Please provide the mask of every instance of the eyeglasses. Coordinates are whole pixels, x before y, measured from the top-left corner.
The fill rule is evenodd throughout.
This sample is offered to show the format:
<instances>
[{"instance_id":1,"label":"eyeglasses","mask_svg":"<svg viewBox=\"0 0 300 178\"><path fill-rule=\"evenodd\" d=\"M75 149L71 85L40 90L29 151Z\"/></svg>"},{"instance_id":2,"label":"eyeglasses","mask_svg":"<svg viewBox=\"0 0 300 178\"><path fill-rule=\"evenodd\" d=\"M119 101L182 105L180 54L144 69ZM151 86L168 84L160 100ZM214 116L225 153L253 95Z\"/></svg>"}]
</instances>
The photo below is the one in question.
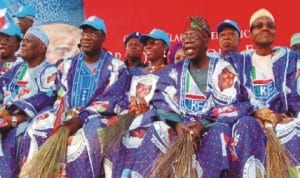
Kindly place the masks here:
<instances>
[{"instance_id":1,"label":"eyeglasses","mask_svg":"<svg viewBox=\"0 0 300 178\"><path fill-rule=\"evenodd\" d=\"M185 33L187 34L183 34L182 37L182 42L185 42L189 40L192 41L194 41L199 40L204 38L199 35L200 34L194 33Z\"/></svg>"},{"instance_id":2,"label":"eyeglasses","mask_svg":"<svg viewBox=\"0 0 300 178\"><path fill-rule=\"evenodd\" d=\"M99 31L89 30L90 31L86 30L88 31L83 30L82 32L82 36L85 35L90 37L95 38L99 37L101 35Z\"/></svg>"},{"instance_id":3,"label":"eyeglasses","mask_svg":"<svg viewBox=\"0 0 300 178\"><path fill-rule=\"evenodd\" d=\"M253 24L251 27L251 29L262 29L264 26L268 28L269 29L275 29L275 24L272 22L262 23L264 22L260 22Z\"/></svg>"}]
</instances>

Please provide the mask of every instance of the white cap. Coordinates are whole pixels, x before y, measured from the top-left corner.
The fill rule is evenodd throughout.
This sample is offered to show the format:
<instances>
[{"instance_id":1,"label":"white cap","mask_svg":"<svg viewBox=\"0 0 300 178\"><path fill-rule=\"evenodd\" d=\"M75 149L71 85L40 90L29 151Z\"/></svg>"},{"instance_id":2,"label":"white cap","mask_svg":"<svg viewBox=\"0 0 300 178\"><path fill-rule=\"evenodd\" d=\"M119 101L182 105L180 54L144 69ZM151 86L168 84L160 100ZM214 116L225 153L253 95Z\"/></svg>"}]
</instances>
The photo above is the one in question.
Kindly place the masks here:
<instances>
[{"instance_id":1,"label":"white cap","mask_svg":"<svg viewBox=\"0 0 300 178\"><path fill-rule=\"evenodd\" d=\"M258 10L253 13L250 19L249 25L252 26L253 22L257 19L261 17L269 17L274 23L275 21L275 20L272 14L271 13L271 12L264 8L262 8Z\"/></svg>"},{"instance_id":2,"label":"white cap","mask_svg":"<svg viewBox=\"0 0 300 178\"><path fill-rule=\"evenodd\" d=\"M47 48L49 44L49 39L45 32L41 29L42 28L36 27L35 26L30 28L29 28L26 33L25 35L29 34L33 35L39 39Z\"/></svg>"}]
</instances>

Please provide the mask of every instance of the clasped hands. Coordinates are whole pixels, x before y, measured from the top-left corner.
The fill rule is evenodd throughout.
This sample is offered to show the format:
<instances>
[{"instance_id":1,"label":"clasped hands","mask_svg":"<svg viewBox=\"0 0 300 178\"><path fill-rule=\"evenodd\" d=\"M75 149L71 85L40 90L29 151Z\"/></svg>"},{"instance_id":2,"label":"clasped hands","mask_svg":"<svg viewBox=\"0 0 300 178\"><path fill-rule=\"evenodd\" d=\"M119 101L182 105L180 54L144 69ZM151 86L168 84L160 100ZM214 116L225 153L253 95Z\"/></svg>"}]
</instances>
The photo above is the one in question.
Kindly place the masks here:
<instances>
[{"instance_id":1,"label":"clasped hands","mask_svg":"<svg viewBox=\"0 0 300 178\"><path fill-rule=\"evenodd\" d=\"M148 111L149 109L148 105L144 98L134 96L130 96L130 104L128 110L128 112L135 112L136 117L137 116L143 113Z\"/></svg>"},{"instance_id":2,"label":"clasped hands","mask_svg":"<svg viewBox=\"0 0 300 178\"><path fill-rule=\"evenodd\" d=\"M199 138L202 134L204 132L205 128L200 122L196 121L191 123L185 124L181 123L177 123L175 127L177 133L179 137L182 136L187 135L185 134L190 134L195 138Z\"/></svg>"},{"instance_id":3,"label":"clasped hands","mask_svg":"<svg viewBox=\"0 0 300 178\"><path fill-rule=\"evenodd\" d=\"M264 127L267 123L272 124L273 128L274 127L279 123L287 123L293 120L293 118L291 117L289 117L285 114L276 113L272 110L268 108L258 109L254 114L254 117L258 120L261 126Z\"/></svg>"}]
</instances>

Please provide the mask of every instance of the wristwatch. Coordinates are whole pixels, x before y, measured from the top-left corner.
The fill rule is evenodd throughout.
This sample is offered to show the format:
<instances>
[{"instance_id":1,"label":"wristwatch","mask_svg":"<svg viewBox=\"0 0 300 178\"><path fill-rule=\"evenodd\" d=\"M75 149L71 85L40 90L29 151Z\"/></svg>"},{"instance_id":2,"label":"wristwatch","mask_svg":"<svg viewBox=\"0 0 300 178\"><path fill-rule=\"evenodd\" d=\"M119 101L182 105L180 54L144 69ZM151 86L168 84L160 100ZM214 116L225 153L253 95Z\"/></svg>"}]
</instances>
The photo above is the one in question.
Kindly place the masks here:
<instances>
[{"instance_id":1,"label":"wristwatch","mask_svg":"<svg viewBox=\"0 0 300 178\"><path fill-rule=\"evenodd\" d=\"M17 118L14 114L11 119L11 123L12 127L16 127L18 123L17 120Z\"/></svg>"}]
</instances>

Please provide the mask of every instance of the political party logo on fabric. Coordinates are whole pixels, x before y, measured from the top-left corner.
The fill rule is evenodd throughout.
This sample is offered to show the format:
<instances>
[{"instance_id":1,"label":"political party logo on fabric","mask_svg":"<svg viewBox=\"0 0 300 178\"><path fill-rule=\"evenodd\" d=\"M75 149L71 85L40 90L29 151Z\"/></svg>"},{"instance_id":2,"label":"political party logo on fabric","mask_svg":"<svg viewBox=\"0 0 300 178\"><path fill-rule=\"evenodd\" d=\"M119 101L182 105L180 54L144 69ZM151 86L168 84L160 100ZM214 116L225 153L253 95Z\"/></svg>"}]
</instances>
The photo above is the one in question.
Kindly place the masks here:
<instances>
[{"instance_id":1,"label":"political party logo on fabric","mask_svg":"<svg viewBox=\"0 0 300 178\"><path fill-rule=\"evenodd\" d=\"M237 116L238 114L238 109L236 107L230 106L226 106L228 107L214 108L212 111L212 115L216 117L225 116Z\"/></svg>"},{"instance_id":2,"label":"political party logo on fabric","mask_svg":"<svg viewBox=\"0 0 300 178\"><path fill-rule=\"evenodd\" d=\"M246 161L244 168L243 169L243 178L253 178L251 177L261 178L265 177L265 169L261 161L258 159L252 156Z\"/></svg>"},{"instance_id":3,"label":"political party logo on fabric","mask_svg":"<svg viewBox=\"0 0 300 178\"><path fill-rule=\"evenodd\" d=\"M188 70L188 63L185 63L184 66L183 75L181 81L182 85L180 96L180 103L181 107L185 112L194 113L204 110L203 109L207 98L206 95L201 92L190 73Z\"/></svg>"},{"instance_id":4,"label":"political party logo on fabric","mask_svg":"<svg viewBox=\"0 0 300 178\"><path fill-rule=\"evenodd\" d=\"M269 102L268 101L278 93L276 87L275 88L275 83L272 79L269 79L265 80L253 80L253 87L252 89L255 95L258 100L265 104Z\"/></svg>"},{"instance_id":5,"label":"political party logo on fabric","mask_svg":"<svg viewBox=\"0 0 300 178\"><path fill-rule=\"evenodd\" d=\"M192 91L194 90L196 86L189 85L191 86L187 86L187 90L185 94L184 95L184 103L183 101L184 107L185 109L190 112L194 112L201 111L203 108L206 101L206 96L204 94Z\"/></svg>"},{"instance_id":6,"label":"political party logo on fabric","mask_svg":"<svg viewBox=\"0 0 300 178\"><path fill-rule=\"evenodd\" d=\"M14 62L4 62L3 66L2 67L0 72L2 76L3 75L12 67L13 63Z\"/></svg>"}]
</instances>

